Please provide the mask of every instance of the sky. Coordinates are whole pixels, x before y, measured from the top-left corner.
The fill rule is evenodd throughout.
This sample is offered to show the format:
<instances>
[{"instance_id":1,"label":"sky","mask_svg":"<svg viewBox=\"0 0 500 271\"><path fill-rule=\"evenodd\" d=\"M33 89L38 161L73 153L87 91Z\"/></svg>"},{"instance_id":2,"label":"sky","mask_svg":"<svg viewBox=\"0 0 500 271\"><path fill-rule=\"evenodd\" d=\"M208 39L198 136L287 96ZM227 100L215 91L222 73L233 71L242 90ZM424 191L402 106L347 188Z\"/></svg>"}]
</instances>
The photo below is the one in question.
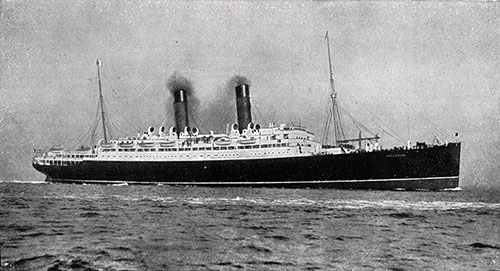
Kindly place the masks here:
<instances>
[{"instance_id":1,"label":"sky","mask_svg":"<svg viewBox=\"0 0 500 271\"><path fill-rule=\"evenodd\" d=\"M456 132L462 142L461 187L500 187L500 171L496 160L500 153L500 4L494 2L354 1L295 1L289 2L225 1L189 2L137 1L4 1L0 2L0 121L0 180L44 180L31 166L33 150L61 144L69 148L84 144L85 136L94 120L98 96L96 58L103 62L102 71L103 93L115 136L134 135L150 126L173 126L172 101L166 84L173 74L190 80L199 104L191 106L191 121L203 131L224 131L227 124L235 122L234 96L229 82L236 74L249 79L254 121L266 125L270 122L306 125L321 140L329 99L329 74L325 31L329 33L334 78L347 138L357 136L352 119L366 127L366 135L380 134L383 148L405 144L406 140L432 142L436 135L443 140L453 140Z\"/></svg>"}]
</instances>

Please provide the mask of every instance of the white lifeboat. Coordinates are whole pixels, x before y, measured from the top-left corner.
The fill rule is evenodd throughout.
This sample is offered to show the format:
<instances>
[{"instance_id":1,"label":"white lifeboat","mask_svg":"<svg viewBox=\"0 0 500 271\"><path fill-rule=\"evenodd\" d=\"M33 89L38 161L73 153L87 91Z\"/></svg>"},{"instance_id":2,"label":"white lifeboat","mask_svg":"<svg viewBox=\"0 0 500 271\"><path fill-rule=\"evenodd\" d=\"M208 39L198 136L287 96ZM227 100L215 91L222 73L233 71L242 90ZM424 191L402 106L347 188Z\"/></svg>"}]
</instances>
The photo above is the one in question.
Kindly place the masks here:
<instances>
[{"instance_id":1,"label":"white lifeboat","mask_svg":"<svg viewBox=\"0 0 500 271\"><path fill-rule=\"evenodd\" d=\"M221 146L226 146L231 144L231 139L230 139L226 137L221 137L223 138L220 138L214 141L215 144Z\"/></svg>"},{"instance_id":2,"label":"white lifeboat","mask_svg":"<svg viewBox=\"0 0 500 271\"><path fill-rule=\"evenodd\" d=\"M118 147L119 146L123 148L129 148L134 146L134 141L122 141L118 143Z\"/></svg>"},{"instance_id":3,"label":"white lifeboat","mask_svg":"<svg viewBox=\"0 0 500 271\"><path fill-rule=\"evenodd\" d=\"M138 143L139 146L149 148L149 147L153 147L155 146L155 142L147 141L142 141Z\"/></svg>"},{"instance_id":4,"label":"white lifeboat","mask_svg":"<svg viewBox=\"0 0 500 271\"><path fill-rule=\"evenodd\" d=\"M251 137L252 138L247 138L239 139L238 142L239 144L246 145L255 144L257 140L255 138Z\"/></svg>"},{"instance_id":5,"label":"white lifeboat","mask_svg":"<svg viewBox=\"0 0 500 271\"><path fill-rule=\"evenodd\" d=\"M175 143L175 141L167 140L165 141L160 141L159 143L161 147L172 147Z\"/></svg>"}]
</instances>

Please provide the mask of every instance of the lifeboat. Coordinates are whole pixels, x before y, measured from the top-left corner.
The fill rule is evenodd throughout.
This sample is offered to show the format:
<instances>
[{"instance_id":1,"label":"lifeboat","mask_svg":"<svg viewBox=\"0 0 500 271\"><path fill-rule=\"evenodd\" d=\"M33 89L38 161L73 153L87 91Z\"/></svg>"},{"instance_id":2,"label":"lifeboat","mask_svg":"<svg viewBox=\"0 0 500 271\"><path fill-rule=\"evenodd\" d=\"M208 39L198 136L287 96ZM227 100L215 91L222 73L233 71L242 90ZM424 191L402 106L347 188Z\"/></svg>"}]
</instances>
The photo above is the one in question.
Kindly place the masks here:
<instances>
[{"instance_id":1,"label":"lifeboat","mask_svg":"<svg viewBox=\"0 0 500 271\"><path fill-rule=\"evenodd\" d=\"M155 142L139 142L138 145L142 147L147 147L145 148L153 147L155 146Z\"/></svg>"},{"instance_id":2,"label":"lifeboat","mask_svg":"<svg viewBox=\"0 0 500 271\"><path fill-rule=\"evenodd\" d=\"M107 149L115 147L115 144L111 143L109 144L101 144L100 146L103 148Z\"/></svg>"},{"instance_id":3,"label":"lifeboat","mask_svg":"<svg viewBox=\"0 0 500 271\"><path fill-rule=\"evenodd\" d=\"M64 149L65 148L61 145L55 145L53 146L48 150L54 152L60 151L63 151Z\"/></svg>"},{"instance_id":4,"label":"lifeboat","mask_svg":"<svg viewBox=\"0 0 500 271\"><path fill-rule=\"evenodd\" d=\"M75 150L79 152L84 152L92 150L91 149L91 147L89 146L80 146Z\"/></svg>"},{"instance_id":5,"label":"lifeboat","mask_svg":"<svg viewBox=\"0 0 500 271\"><path fill-rule=\"evenodd\" d=\"M244 139L240 139L239 138L238 143L244 145L254 144L256 143L256 139L254 138L245 138Z\"/></svg>"},{"instance_id":6,"label":"lifeboat","mask_svg":"<svg viewBox=\"0 0 500 271\"><path fill-rule=\"evenodd\" d=\"M123 148L127 148L132 147L134 146L134 142L132 141L125 141L123 142L119 142L118 145Z\"/></svg>"},{"instance_id":7,"label":"lifeboat","mask_svg":"<svg viewBox=\"0 0 500 271\"><path fill-rule=\"evenodd\" d=\"M224 138L220 138L214 141L215 144L221 146L226 146L231 144L231 139L223 137Z\"/></svg>"},{"instance_id":8,"label":"lifeboat","mask_svg":"<svg viewBox=\"0 0 500 271\"><path fill-rule=\"evenodd\" d=\"M162 141L158 143L161 145L159 146L164 147L172 147L175 143L175 141Z\"/></svg>"}]
</instances>

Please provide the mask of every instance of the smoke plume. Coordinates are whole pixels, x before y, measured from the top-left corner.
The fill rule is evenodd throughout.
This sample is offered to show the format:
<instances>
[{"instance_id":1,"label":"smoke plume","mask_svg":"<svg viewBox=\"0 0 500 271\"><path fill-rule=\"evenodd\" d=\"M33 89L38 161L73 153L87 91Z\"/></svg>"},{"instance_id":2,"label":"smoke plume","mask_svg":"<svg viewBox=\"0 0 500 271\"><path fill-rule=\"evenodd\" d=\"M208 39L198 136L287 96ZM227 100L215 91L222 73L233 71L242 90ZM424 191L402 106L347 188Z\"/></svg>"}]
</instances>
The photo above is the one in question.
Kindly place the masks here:
<instances>
[{"instance_id":1,"label":"smoke plume","mask_svg":"<svg viewBox=\"0 0 500 271\"><path fill-rule=\"evenodd\" d=\"M191 81L176 71L171 75L167 81L167 88L169 91L170 95L168 103L170 108L172 106L174 94L175 91L181 89L186 91L187 96L188 108L190 116L190 120L194 118L192 117L199 113L199 106L200 102L196 94L195 90Z\"/></svg>"},{"instance_id":2,"label":"smoke plume","mask_svg":"<svg viewBox=\"0 0 500 271\"><path fill-rule=\"evenodd\" d=\"M229 81L226 87L228 92L233 92L234 95L234 91L235 87L242 84L251 85L251 83L249 79L243 76L238 75L234 75Z\"/></svg>"},{"instance_id":3,"label":"smoke plume","mask_svg":"<svg viewBox=\"0 0 500 271\"><path fill-rule=\"evenodd\" d=\"M237 123L236 110L236 105L235 98L236 100L235 87L242 84L250 85L250 80L243 76L235 75L229 79L225 85L219 87L217 92L208 106L203 109L204 122L208 129L218 133L226 133L227 124Z\"/></svg>"},{"instance_id":4,"label":"smoke plume","mask_svg":"<svg viewBox=\"0 0 500 271\"><path fill-rule=\"evenodd\" d=\"M179 73L178 72L174 72L169 78L167 82L167 87L169 90L171 95L173 95L175 91L180 89L185 90L187 95L191 96L195 94L193 86L190 80L183 76Z\"/></svg>"}]
</instances>

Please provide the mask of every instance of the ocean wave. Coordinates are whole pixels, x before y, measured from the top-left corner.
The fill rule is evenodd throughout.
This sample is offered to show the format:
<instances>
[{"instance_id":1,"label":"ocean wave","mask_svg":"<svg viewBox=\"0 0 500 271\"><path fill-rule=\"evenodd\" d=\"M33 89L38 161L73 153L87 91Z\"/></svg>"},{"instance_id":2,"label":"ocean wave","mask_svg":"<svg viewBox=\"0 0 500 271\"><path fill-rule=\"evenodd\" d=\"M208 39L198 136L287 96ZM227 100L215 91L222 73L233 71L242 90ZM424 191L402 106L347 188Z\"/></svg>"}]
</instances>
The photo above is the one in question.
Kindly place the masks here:
<instances>
[{"instance_id":1,"label":"ocean wave","mask_svg":"<svg viewBox=\"0 0 500 271\"><path fill-rule=\"evenodd\" d=\"M297 199L281 198L272 199L264 198L240 197L229 198L219 197L221 198L207 197L179 197L143 196L139 197L115 195L113 197L120 200L129 201L149 201L167 203L177 203L197 205L217 205L221 204L230 205L251 205L274 206L308 206L332 209L366 209L370 208L381 209L395 209L430 210L446 210L469 209L500 209L500 203L470 202L438 201L419 201L397 200L382 200L378 201L368 200L314 200L306 198L295 198Z\"/></svg>"},{"instance_id":2,"label":"ocean wave","mask_svg":"<svg viewBox=\"0 0 500 271\"><path fill-rule=\"evenodd\" d=\"M44 196L40 198L49 199L58 199L77 200L88 200L86 201L95 200L100 200L107 199L110 197L108 196L100 195L86 194L83 194L79 195L72 195L50 196Z\"/></svg>"},{"instance_id":3,"label":"ocean wave","mask_svg":"<svg viewBox=\"0 0 500 271\"><path fill-rule=\"evenodd\" d=\"M423 210L421 211L430 210L446 210L469 209L500 209L500 203L471 202L464 202L442 201L418 201L390 200L386 200L382 201L346 201L340 202L346 206L351 206L363 208L374 208L397 209L402 209Z\"/></svg>"},{"instance_id":4,"label":"ocean wave","mask_svg":"<svg viewBox=\"0 0 500 271\"><path fill-rule=\"evenodd\" d=\"M79 195L66 195L58 196L57 199L82 200L103 200L111 198L121 201L127 201L138 202L142 201L147 202L174 203L193 205L242 205L273 206L286 206L315 207L331 209L389 209L402 210L406 209L426 211L427 210L453 210L468 209L472 210L483 209L500 210L500 203L472 202L448 201L422 201L400 200L353 200L349 199L345 200L314 200L306 198L275 198L241 197L239 196L230 198L220 197L193 197L171 196L152 196L146 195L142 196L120 195L105 195L81 194ZM44 198L55 198L50 196L44 196Z\"/></svg>"},{"instance_id":5,"label":"ocean wave","mask_svg":"<svg viewBox=\"0 0 500 271\"><path fill-rule=\"evenodd\" d=\"M397 209L428 210L446 210L469 209L500 209L500 203L470 202L436 201L418 201L396 200L383 200L379 201L361 200L313 200L305 198L295 199L280 198L276 199L252 198L245 198L241 197L231 198L195 198L191 197L186 199L169 197L165 199L156 196L155 201L174 202L181 202L198 205L209 204L217 204L254 205L287 206L314 206L332 209L365 209L369 208L382 209Z\"/></svg>"}]
</instances>

